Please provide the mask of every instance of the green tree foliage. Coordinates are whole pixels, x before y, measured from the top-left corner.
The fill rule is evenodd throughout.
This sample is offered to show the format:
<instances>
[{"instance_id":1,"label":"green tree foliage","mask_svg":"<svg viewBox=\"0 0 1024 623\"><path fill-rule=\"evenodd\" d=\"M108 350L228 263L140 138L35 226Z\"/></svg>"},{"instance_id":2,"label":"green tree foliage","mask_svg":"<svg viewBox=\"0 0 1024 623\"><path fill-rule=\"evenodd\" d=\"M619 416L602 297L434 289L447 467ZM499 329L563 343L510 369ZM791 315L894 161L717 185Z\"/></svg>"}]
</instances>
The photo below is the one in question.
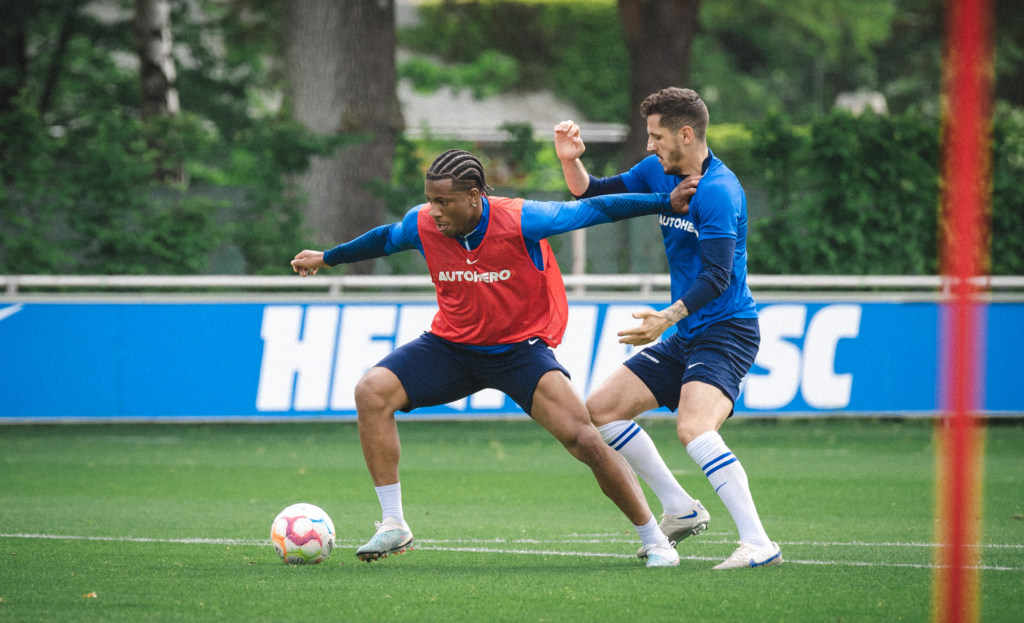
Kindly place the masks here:
<instances>
[{"instance_id":1,"label":"green tree foliage","mask_svg":"<svg viewBox=\"0 0 1024 623\"><path fill-rule=\"evenodd\" d=\"M415 89L424 92L433 92L443 85L448 86L456 93L466 88L470 89L475 98L482 99L507 90L519 80L519 62L513 58L492 50L486 50L474 62L466 64L442 65L422 57L413 57L401 63L398 69L399 78L409 78Z\"/></svg>"},{"instance_id":2,"label":"green tree foliage","mask_svg":"<svg viewBox=\"0 0 1024 623\"><path fill-rule=\"evenodd\" d=\"M85 2L44 0L38 3L20 3L2 29L2 49L23 54L20 64L4 61L0 76L4 93L16 93L0 105L0 273L194 273L207 271L210 252L227 242L237 245L245 259L247 272L287 272L287 261L305 241L294 175L305 170L312 155L325 154L359 137L323 137L312 135L282 112L267 112L262 95L275 88L277 78L264 59L275 49L275 2L228 3L172 1L172 23L179 61L178 87L185 114L142 121L132 31L124 20L101 19L83 8ZM154 172L173 170L183 162L190 184L185 186L154 180ZM235 204L209 198L204 188L232 187L243 200Z\"/></svg>"},{"instance_id":3,"label":"green tree foliage","mask_svg":"<svg viewBox=\"0 0 1024 623\"><path fill-rule=\"evenodd\" d=\"M790 117L802 121L809 120L822 111L828 111L838 92L881 88L876 70L878 46L889 39L891 21L897 13L897 6L890 0L768 0L703 2L700 19L703 31L694 54L693 79L697 89L707 94L708 104L719 120L750 122L758 119L769 109L785 110Z\"/></svg>"},{"instance_id":4,"label":"green tree foliage","mask_svg":"<svg viewBox=\"0 0 1024 623\"><path fill-rule=\"evenodd\" d=\"M46 193L56 175L52 152L56 150L37 111L18 98L12 102L12 112L0 113L0 178L0 272L50 273L66 258L59 248L49 243L45 234L55 227L58 214L64 206L56 204Z\"/></svg>"},{"instance_id":5,"label":"green tree foliage","mask_svg":"<svg viewBox=\"0 0 1024 623\"><path fill-rule=\"evenodd\" d=\"M759 0L752 2L729 0L702 3L701 31L695 42L692 71L693 87L704 93L718 121L748 122L760 119L769 108L786 109L793 118L808 120L820 110L828 110L838 91L880 87L877 48L888 40L898 7L889 0ZM422 24L401 34L400 42L417 50L437 54L449 61L472 64L483 50L496 50L518 61L520 79L509 87L526 89L544 87L576 105L589 120L622 122L630 112L628 56L615 2L608 0L557 0L537 1L479 0L421 5ZM937 65L926 68L937 75Z\"/></svg>"},{"instance_id":6,"label":"green tree foliage","mask_svg":"<svg viewBox=\"0 0 1024 623\"><path fill-rule=\"evenodd\" d=\"M572 102L590 119L598 121L621 121L628 112L628 57L615 3L605 0L587 2L564 0L545 2L517 2L487 0L479 2L446 2L420 5L421 25L399 33L399 42L416 50L440 55L446 61L474 66L488 50L516 60L518 79L510 82L490 82L498 88L536 89L549 88L562 98ZM413 71L408 61L403 67L403 76L409 76Z\"/></svg>"},{"instance_id":7,"label":"green tree foliage","mask_svg":"<svg viewBox=\"0 0 1024 623\"><path fill-rule=\"evenodd\" d=\"M940 0L718 0L701 3L700 30L694 44L690 87L700 91L711 108L713 122L752 123L761 121L769 110L784 110L793 121L806 123L830 110L838 92L865 90L881 91L887 97L890 111L901 113L914 107L937 113L945 3ZM623 122L636 103L628 102L629 82L628 56L614 0L444 0L420 6L421 24L400 34L400 42L412 49L438 55L450 62L473 64L485 51L496 51L518 62L518 80L494 85L514 89L548 88L575 105L591 121ZM996 0L997 95L1018 106L1024 105L1024 16L1019 0Z\"/></svg>"}]
</instances>

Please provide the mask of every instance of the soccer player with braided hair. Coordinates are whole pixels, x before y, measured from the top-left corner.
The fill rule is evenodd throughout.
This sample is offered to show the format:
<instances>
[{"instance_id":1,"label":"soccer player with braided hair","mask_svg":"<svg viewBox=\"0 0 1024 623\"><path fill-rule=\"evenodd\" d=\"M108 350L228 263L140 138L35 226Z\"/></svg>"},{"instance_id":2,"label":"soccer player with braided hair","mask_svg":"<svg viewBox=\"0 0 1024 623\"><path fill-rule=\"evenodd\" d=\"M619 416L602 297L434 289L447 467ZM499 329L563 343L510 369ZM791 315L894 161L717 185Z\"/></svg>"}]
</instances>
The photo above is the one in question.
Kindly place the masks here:
<instances>
[{"instance_id":1,"label":"soccer player with braided hair","mask_svg":"<svg viewBox=\"0 0 1024 623\"><path fill-rule=\"evenodd\" d=\"M546 237L572 230L638 216L683 211L694 187L680 186L671 193L613 195L573 202L541 202L490 196L482 164L472 153L452 149L440 155L426 172L425 191L428 202L409 211L401 222L379 227L350 242L325 252L304 250L291 262L294 271L306 277L319 269L415 249L423 253L436 289L439 308L429 332L393 351L363 376L354 389L361 446L383 510L376 534L356 552L359 559L370 561L413 548L413 535L404 518L399 477L400 442L394 412L450 403L490 387L504 392L593 471L601 489L637 527L650 567L678 565L679 557L658 526L626 461L605 443L551 349L558 345L566 328L568 308L562 277Z\"/></svg>"}]
</instances>

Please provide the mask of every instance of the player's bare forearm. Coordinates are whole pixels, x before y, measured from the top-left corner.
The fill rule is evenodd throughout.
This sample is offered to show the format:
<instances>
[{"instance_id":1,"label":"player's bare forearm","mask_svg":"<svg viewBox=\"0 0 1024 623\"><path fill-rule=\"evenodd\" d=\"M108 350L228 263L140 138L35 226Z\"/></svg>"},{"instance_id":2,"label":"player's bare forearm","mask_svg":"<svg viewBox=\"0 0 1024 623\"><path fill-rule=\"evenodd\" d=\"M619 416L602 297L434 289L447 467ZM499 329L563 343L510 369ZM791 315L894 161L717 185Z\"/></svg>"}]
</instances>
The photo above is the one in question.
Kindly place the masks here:
<instances>
[{"instance_id":1,"label":"player's bare forearm","mask_svg":"<svg viewBox=\"0 0 1024 623\"><path fill-rule=\"evenodd\" d=\"M329 268L329 265L325 263L323 258L324 254L322 251L307 250L303 250L291 261L292 271L303 277L315 275L320 268Z\"/></svg>"},{"instance_id":2,"label":"player's bare forearm","mask_svg":"<svg viewBox=\"0 0 1024 623\"><path fill-rule=\"evenodd\" d=\"M580 127L571 120L561 122L554 127L554 141L557 155L562 164L563 171L568 188L573 195L580 196L584 194L589 186L589 175L579 158L585 151L585 146L580 135Z\"/></svg>"},{"instance_id":3,"label":"player's bare forearm","mask_svg":"<svg viewBox=\"0 0 1024 623\"><path fill-rule=\"evenodd\" d=\"M564 176L569 190L573 195L578 197L583 195L589 187L590 179L589 174L582 162L578 159L561 162Z\"/></svg>"},{"instance_id":4,"label":"player's bare forearm","mask_svg":"<svg viewBox=\"0 0 1024 623\"><path fill-rule=\"evenodd\" d=\"M689 315L689 312L685 304L682 300L674 302L669 308L662 310L666 318L673 325Z\"/></svg>"}]
</instances>

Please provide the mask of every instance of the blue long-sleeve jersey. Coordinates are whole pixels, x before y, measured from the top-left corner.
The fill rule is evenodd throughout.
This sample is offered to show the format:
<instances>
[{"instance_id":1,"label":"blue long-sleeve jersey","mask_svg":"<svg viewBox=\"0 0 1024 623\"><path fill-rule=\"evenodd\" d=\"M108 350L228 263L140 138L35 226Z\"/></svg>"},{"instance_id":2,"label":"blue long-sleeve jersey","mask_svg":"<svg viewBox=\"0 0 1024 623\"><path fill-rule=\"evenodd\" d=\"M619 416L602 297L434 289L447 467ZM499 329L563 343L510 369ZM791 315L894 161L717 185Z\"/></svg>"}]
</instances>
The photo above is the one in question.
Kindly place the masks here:
<instances>
[{"instance_id":1,"label":"blue long-sleeve jersey","mask_svg":"<svg viewBox=\"0 0 1024 623\"><path fill-rule=\"evenodd\" d=\"M747 233L746 197L736 176L710 151L703 165L703 176L691 201L688 215L661 215L660 221L671 277L672 301L683 300L691 314L677 323L677 330L685 340L690 340L712 323L733 318L757 318L754 301L746 281L747 271L746 237ZM611 192L671 192L685 177L666 174L656 156L651 155L625 173L602 179L592 178L584 197L597 196Z\"/></svg>"}]
</instances>

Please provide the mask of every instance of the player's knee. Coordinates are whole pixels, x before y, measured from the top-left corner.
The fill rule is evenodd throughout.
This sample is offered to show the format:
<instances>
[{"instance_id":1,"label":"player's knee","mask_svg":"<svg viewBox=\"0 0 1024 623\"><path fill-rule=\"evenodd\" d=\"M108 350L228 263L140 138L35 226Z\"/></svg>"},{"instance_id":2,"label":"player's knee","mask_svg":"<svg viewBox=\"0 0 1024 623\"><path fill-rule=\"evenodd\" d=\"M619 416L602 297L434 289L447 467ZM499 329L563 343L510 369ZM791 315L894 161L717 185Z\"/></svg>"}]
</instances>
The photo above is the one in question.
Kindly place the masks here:
<instances>
[{"instance_id":1,"label":"player's knee","mask_svg":"<svg viewBox=\"0 0 1024 623\"><path fill-rule=\"evenodd\" d=\"M360 415L375 413L388 410L388 390L386 382L382 379L380 374L375 373L374 369L372 369L357 382L354 392L354 397L357 410Z\"/></svg>"},{"instance_id":2,"label":"player's knee","mask_svg":"<svg viewBox=\"0 0 1024 623\"><path fill-rule=\"evenodd\" d=\"M677 435L682 444L685 446L701 435L715 429L715 427L702 419L698 417L680 412L677 418Z\"/></svg>"},{"instance_id":3,"label":"player's knee","mask_svg":"<svg viewBox=\"0 0 1024 623\"><path fill-rule=\"evenodd\" d=\"M596 464L603 460L608 449L600 435L595 432L597 431L589 428L580 431L571 438L570 442L565 444L567 448L573 456L585 464L591 466Z\"/></svg>"},{"instance_id":4,"label":"player's knee","mask_svg":"<svg viewBox=\"0 0 1024 623\"><path fill-rule=\"evenodd\" d=\"M592 396L587 400L585 405L590 417L591 422L598 427L608 424L618 419L612 406L608 401L598 397Z\"/></svg>"},{"instance_id":5,"label":"player's knee","mask_svg":"<svg viewBox=\"0 0 1024 623\"><path fill-rule=\"evenodd\" d=\"M681 443L686 446L698 436L695 432L693 426L688 422L682 421L681 418L677 423L677 435Z\"/></svg>"}]
</instances>

